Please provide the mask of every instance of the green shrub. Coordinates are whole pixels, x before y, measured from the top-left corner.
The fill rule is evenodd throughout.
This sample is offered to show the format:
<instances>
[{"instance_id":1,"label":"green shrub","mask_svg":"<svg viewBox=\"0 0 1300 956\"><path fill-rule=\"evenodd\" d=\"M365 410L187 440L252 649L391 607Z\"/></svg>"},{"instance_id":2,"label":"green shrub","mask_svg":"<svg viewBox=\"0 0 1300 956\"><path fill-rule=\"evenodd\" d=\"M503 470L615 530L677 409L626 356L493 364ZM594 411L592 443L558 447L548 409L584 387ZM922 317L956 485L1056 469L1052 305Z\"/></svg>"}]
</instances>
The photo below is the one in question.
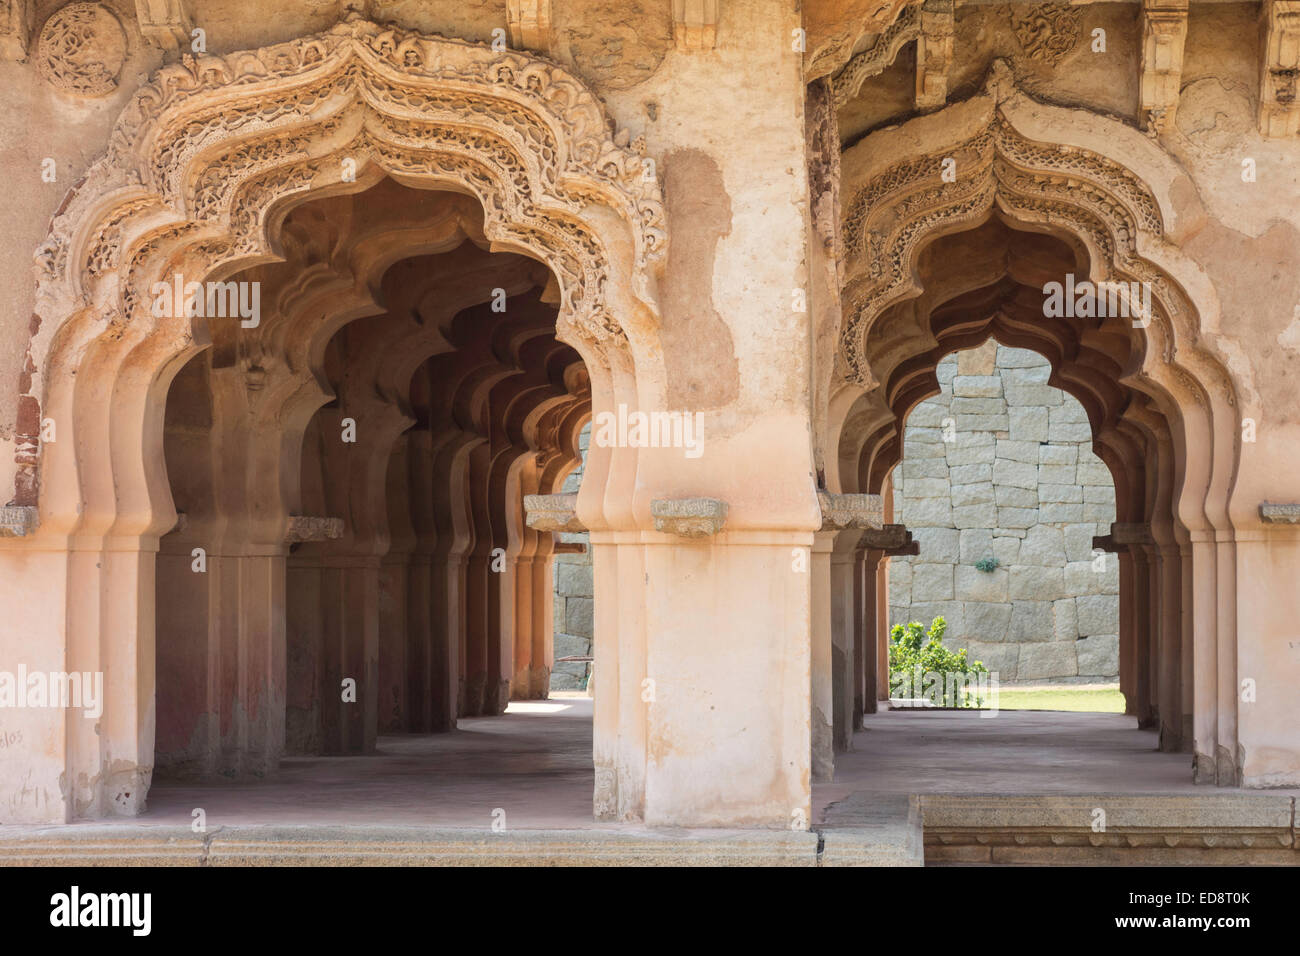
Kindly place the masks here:
<instances>
[{"instance_id":1,"label":"green shrub","mask_svg":"<svg viewBox=\"0 0 1300 956\"><path fill-rule=\"evenodd\" d=\"M934 674L966 676L989 673L988 668L980 661L968 662L966 650L952 651L942 645L943 637L946 631L946 620L940 616L933 619L928 632L921 622L914 621L905 625L897 624L890 631L889 662L891 691L900 682L909 687L917 674L926 675ZM956 706L981 706L983 700L966 692ZM919 688L913 688L910 696L920 696Z\"/></svg>"},{"instance_id":2,"label":"green shrub","mask_svg":"<svg viewBox=\"0 0 1300 956\"><path fill-rule=\"evenodd\" d=\"M991 572L995 570L999 567L999 560L995 557L984 557L975 562L974 567L981 572Z\"/></svg>"}]
</instances>

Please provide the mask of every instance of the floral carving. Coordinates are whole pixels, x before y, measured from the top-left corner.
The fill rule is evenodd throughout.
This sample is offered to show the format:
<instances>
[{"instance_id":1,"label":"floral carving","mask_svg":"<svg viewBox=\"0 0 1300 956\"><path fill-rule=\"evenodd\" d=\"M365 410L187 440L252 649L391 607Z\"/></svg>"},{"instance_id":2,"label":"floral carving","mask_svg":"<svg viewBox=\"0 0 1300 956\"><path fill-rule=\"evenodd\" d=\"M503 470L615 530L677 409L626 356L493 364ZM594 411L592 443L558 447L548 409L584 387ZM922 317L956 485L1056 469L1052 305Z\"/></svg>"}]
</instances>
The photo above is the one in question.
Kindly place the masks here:
<instances>
[{"instance_id":1,"label":"floral carving","mask_svg":"<svg viewBox=\"0 0 1300 956\"><path fill-rule=\"evenodd\" d=\"M842 107L858 95L866 80L881 73L893 63L899 52L906 44L919 36L921 28L921 9L919 5L905 8L894 23L881 33L869 48L853 57L833 78L835 103L837 108Z\"/></svg>"},{"instance_id":2,"label":"floral carving","mask_svg":"<svg viewBox=\"0 0 1300 956\"><path fill-rule=\"evenodd\" d=\"M665 217L658 180L624 131L617 134L598 98L578 79L556 65L519 52L421 34L352 17L322 34L226 56L188 55L162 69L129 102L110 137L108 149L65 203L36 255L40 328L29 344L28 363L35 369L27 395L41 404L54 341L71 350L104 332L103 315L117 314L122 325L152 328L155 339L188 348L194 330L149 315L147 290L160 273L182 259L195 272L232 271L274 254L268 232L275 209L316 189L347 184L344 167L388 175L475 195L484 209L484 232L494 244L543 260L555 273L560 299L558 334L598 349L627 348L626 332L608 299L614 285L607 250L614 246L632 250L627 292L645 305L643 323L656 316L655 283L666 249Z\"/></svg>"},{"instance_id":3,"label":"floral carving","mask_svg":"<svg viewBox=\"0 0 1300 956\"><path fill-rule=\"evenodd\" d=\"M1166 350L1173 347L1172 321L1186 320L1190 311L1180 294L1137 255L1137 234L1161 237L1165 229L1157 202L1139 178L1118 163L1089 150L1033 142L1020 134L999 109L994 109L989 126L940 154L910 159L887 168L864 185L849 203L844 216L844 241L849 279L838 363L846 378L868 388L873 382L865 361L865 334L872 321L892 303L916 293L913 277L916 252L930 237L984 217L997 204L1026 221L1064 225L1087 240L1116 278L1127 277L1151 283L1166 315L1157 314L1151 334ZM943 159L952 158L963 174L956 182L943 181Z\"/></svg>"},{"instance_id":4,"label":"floral carving","mask_svg":"<svg viewBox=\"0 0 1300 956\"><path fill-rule=\"evenodd\" d=\"M120 72L126 57L126 39L121 24L110 10L98 3L74 3L57 11L46 21L38 42L37 58L40 72L60 92L89 97L105 96L116 89Z\"/></svg>"},{"instance_id":5,"label":"floral carving","mask_svg":"<svg viewBox=\"0 0 1300 956\"><path fill-rule=\"evenodd\" d=\"M137 200L110 213L96 231L85 261L100 275L118 260L131 218L161 203L198 222L231 223L239 230L252 229L258 218L243 207L277 198L275 185L249 193L246 185L280 169L280 190L302 189L308 184L289 170L307 162L344 129L356 127L356 136L332 150L395 171L429 175L471 187L484 203L497 230L556 251L555 263L603 256L599 240L581 222L584 210L594 202L616 208L632 230L642 271L661 260L667 240L658 183L635 150L616 144L601 104L581 82L555 66L517 52L495 53L484 47L352 20L324 34L226 57L185 56L136 95L113 134L108 155L94 166L77 199L88 196L92 183L106 190L135 180L157 195L154 203ZM593 311L600 308L604 266L592 264L573 273L568 295ZM573 320L600 339L618 324L610 316L574 315ZM304 125L325 99L346 99L346 109ZM46 246L54 248L75 220L75 199ZM240 101L212 100L204 94L243 87L249 94ZM46 275L63 271L44 253ZM242 237L242 247L258 248L262 237ZM316 163L313 175L326 176L326 164ZM305 82L277 83L291 76Z\"/></svg>"},{"instance_id":6,"label":"floral carving","mask_svg":"<svg viewBox=\"0 0 1300 956\"><path fill-rule=\"evenodd\" d=\"M1053 3L1043 3L1027 7L1013 7L1011 13L1011 25L1022 50L1031 58L1054 65L1073 49L1079 38L1083 8L1067 4Z\"/></svg>"}]
</instances>

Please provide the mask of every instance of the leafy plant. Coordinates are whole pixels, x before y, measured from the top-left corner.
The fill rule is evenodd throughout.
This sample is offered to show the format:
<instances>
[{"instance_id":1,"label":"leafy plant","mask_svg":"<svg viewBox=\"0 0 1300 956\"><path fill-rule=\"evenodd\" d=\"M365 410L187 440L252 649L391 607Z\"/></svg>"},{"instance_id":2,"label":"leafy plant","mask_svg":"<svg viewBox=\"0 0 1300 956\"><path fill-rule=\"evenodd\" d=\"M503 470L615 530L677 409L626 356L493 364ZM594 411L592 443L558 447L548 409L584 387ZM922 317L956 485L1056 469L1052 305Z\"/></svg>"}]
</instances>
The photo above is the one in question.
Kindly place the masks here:
<instances>
[{"instance_id":1,"label":"leafy plant","mask_svg":"<svg viewBox=\"0 0 1300 956\"><path fill-rule=\"evenodd\" d=\"M934 618L928 630L918 621L894 625L890 632L889 663L891 688L898 684L897 675L910 686L916 674L927 675L962 675L968 677L974 674L989 673L988 668L980 661L969 662L966 649L953 651L943 646L943 639L947 625L945 618L939 616ZM972 705L972 696L967 692L958 706ZM983 701L979 698L973 698L973 706L980 706Z\"/></svg>"},{"instance_id":2,"label":"leafy plant","mask_svg":"<svg viewBox=\"0 0 1300 956\"><path fill-rule=\"evenodd\" d=\"M988 556L982 558L975 562L974 567L981 572L991 573L999 567L999 562L997 558L992 556Z\"/></svg>"}]
</instances>

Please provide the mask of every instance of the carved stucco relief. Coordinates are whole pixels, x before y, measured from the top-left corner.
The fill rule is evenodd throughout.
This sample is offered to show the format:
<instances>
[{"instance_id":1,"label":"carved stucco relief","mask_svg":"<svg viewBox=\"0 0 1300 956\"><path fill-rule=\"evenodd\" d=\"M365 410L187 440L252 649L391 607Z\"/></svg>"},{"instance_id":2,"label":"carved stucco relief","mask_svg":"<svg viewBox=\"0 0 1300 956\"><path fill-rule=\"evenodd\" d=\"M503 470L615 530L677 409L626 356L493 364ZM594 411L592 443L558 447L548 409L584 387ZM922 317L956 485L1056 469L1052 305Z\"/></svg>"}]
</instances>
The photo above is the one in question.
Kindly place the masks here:
<instances>
[{"instance_id":1,"label":"carved stucco relief","mask_svg":"<svg viewBox=\"0 0 1300 956\"><path fill-rule=\"evenodd\" d=\"M1055 64L1073 49L1080 37L1080 28L1083 11L1081 7L1060 3L1042 3L1029 6L1016 6L1011 9L1010 16L1012 29L1021 48L1028 57L1050 64Z\"/></svg>"},{"instance_id":2,"label":"carved stucco relief","mask_svg":"<svg viewBox=\"0 0 1300 956\"><path fill-rule=\"evenodd\" d=\"M103 5L95 3L75 3L59 9L44 23L37 46L37 63L42 76L56 89L62 93L86 97L105 96L117 88L120 73L127 56L127 40L121 24L113 12Z\"/></svg>"},{"instance_id":3,"label":"carved stucco relief","mask_svg":"<svg viewBox=\"0 0 1300 956\"><path fill-rule=\"evenodd\" d=\"M350 159L360 171L372 163L387 174L470 192L483 206L488 239L546 262L558 280L561 334L601 347L626 348L626 334L608 299L615 281L657 315L656 280L666 249L665 217L658 180L623 134L616 136L601 102L583 83L557 65L522 53L421 34L353 17L324 33L229 56L185 55L135 94L110 137L108 153L92 166L36 253L40 326L28 348L29 400L41 403L49 349L64 324L73 323L78 331L60 336L62 344L140 322L150 323L147 291L167 262L186 256L193 270L211 273L269 254L269 216L289 198L344 181L341 160ZM21 435L16 456L32 491L38 436ZM607 251L610 242L631 249L632 275L614 275ZM631 241L607 234L620 219ZM616 214L593 214L598 205Z\"/></svg>"},{"instance_id":4,"label":"carved stucco relief","mask_svg":"<svg viewBox=\"0 0 1300 956\"><path fill-rule=\"evenodd\" d=\"M997 206L1028 222L1051 223L1085 239L1099 260L1096 264L1114 280L1148 282L1155 305L1147 331L1152 348L1168 366L1180 362L1180 344L1199 355L1195 309L1180 286L1144 256L1141 246L1162 244L1166 228L1160 205L1144 182L1125 166L1089 149L1035 142L1020 132L1003 111L1003 103L1018 96L1007 63L997 61L987 86L996 101L987 125L961 143L945 145L939 152L895 163L865 182L846 203L843 228L847 278L844 319L837 362L841 379L868 389L876 387L867 359L866 336L872 322L892 304L915 294L914 265L919 250L931 237L980 220ZM1215 388L1230 406L1235 400L1231 382L1214 361L1200 363L1212 369ZM1204 403L1203 391L1182 368L1173 368L1170 375L1187 387L1193 401ZM960 173L955 182L945 182L941 176L944 158L953 158Z\"/></svg>"}]
</instances>

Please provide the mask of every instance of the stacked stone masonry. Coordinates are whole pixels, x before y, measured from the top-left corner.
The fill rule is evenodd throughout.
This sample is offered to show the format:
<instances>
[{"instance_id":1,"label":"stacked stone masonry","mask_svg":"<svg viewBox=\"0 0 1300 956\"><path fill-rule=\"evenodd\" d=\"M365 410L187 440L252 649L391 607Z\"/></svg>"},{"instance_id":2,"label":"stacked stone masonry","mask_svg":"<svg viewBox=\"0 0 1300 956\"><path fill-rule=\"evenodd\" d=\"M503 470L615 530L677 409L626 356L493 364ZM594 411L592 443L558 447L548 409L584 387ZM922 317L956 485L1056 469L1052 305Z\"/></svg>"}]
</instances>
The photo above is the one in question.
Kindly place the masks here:
<instances>
[{"instance_id":1,"label":"stacked stone masonry","mask_svg":"<svg viewBox=\"0 0 1300 956\"><path fill-rule=\"evenodd\" d=\"M556 659L551 672L551 690L585 690L591 667L590 663L560 660L566 657L592 657L593 635L594 583L591 556L587 533L560 533L559 538L562 543L581 546L581 551L556 554L554 574L554 654ZM565 480L561 493L576 493L580 486L590 439L590 424L582 429L578 443L583 461Z\"/></svg>"},{"instance_id":2,"label":"stacked stone masonry","mask_svg":"<svg viewBox=\"0 0 1300 956\"><path fill-rule=\"evenodd\" d=\"M1115 513L1114 485L1106 466L1092 453L1090 428L1082 405L1067 393L1047 384L1051 366L1036 352L999 346L991 340L982 347L947 356L936 369L942 393L917 405L907 420L903 461L895 471L895 516L911 529L921 553L890 559L890 624L944 617L948 623L947 645L963 648L1006 681L1116 680L1119 669L1119 580L1116 556L1093 551L1093 536L1107 534Z\"/></svg>"}]
</instances>

